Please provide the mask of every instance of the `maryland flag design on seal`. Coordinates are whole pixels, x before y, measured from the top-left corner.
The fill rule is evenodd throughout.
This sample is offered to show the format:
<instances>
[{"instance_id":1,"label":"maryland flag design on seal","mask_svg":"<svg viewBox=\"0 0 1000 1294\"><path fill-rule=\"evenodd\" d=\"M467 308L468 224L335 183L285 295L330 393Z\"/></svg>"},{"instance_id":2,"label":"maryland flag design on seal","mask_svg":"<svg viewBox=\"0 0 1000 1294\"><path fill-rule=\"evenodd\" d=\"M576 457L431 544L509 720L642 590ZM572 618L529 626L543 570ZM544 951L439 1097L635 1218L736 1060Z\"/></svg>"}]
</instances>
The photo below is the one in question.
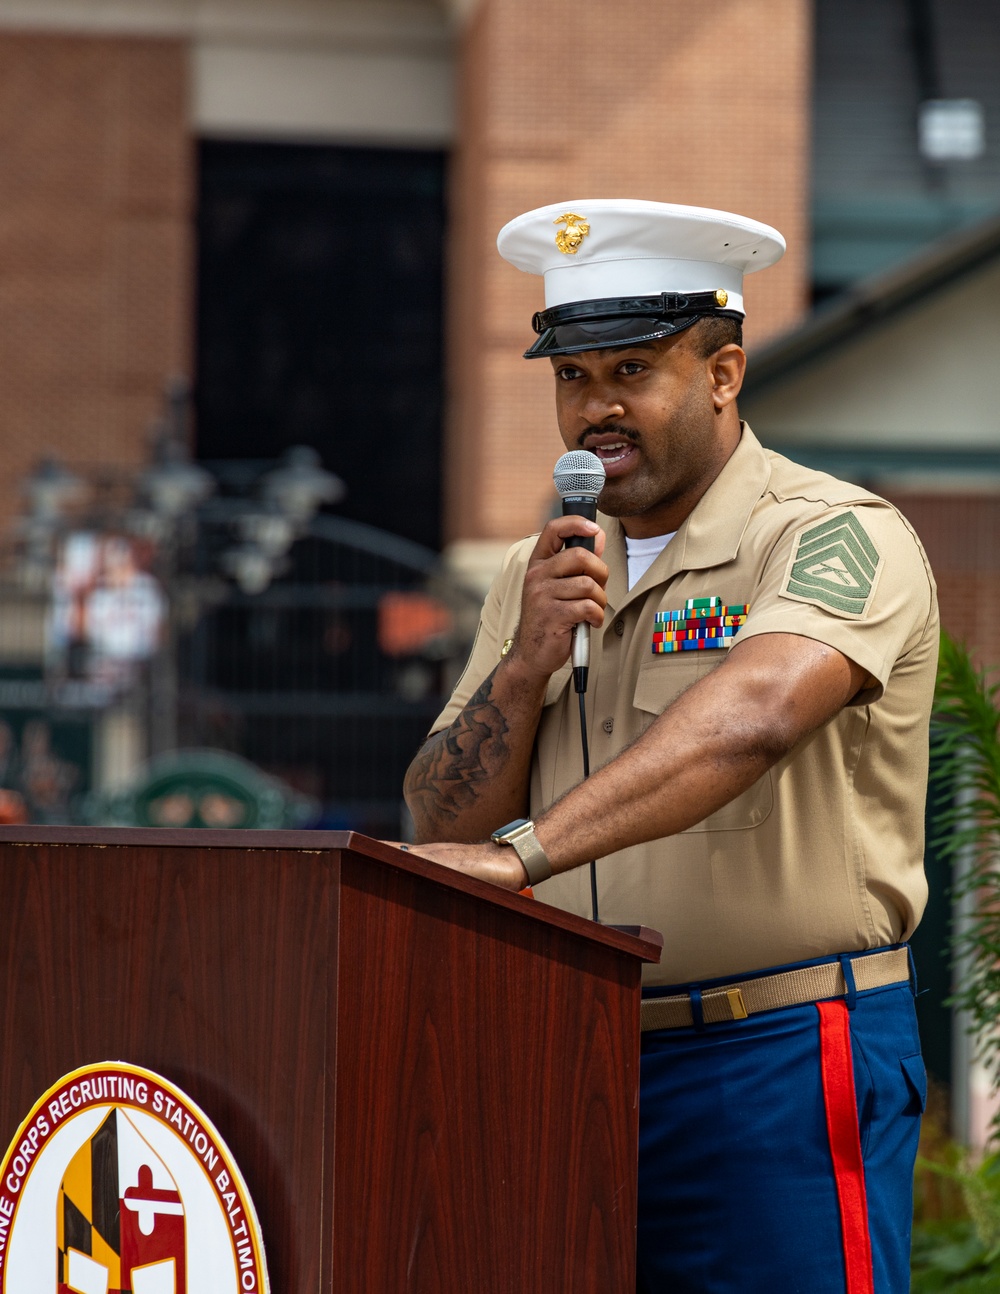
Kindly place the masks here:
<instances>
[{"instance_id":1,"label":"maryland flag design on seal","mask_svg":"<svg viewBox=\"0 0 1000 1294\"><path fill-rule=\"evenodd\" d=\"M60 1077L40 1096L18 1128L0 1164L0 1294L269 1294L270 1289L259 1222L243 1176L224 1140L202 1109L163 1075L115 1059L86 1065Z\"/></svg>"},{"instance_id":2,"label":"maryland flag design on seal","mask_svg":"<svg viewBox=\"0 0 1000 1294\"><path fill-rule=\"evenodd\" d=\"M72 1157L59 1188L57 1206L57 1294L187 1294L185 1263L186 1239L184 1207L172 1175L122 1109L113 1109L97 1130Z\"/></svg>"}]
</instances>

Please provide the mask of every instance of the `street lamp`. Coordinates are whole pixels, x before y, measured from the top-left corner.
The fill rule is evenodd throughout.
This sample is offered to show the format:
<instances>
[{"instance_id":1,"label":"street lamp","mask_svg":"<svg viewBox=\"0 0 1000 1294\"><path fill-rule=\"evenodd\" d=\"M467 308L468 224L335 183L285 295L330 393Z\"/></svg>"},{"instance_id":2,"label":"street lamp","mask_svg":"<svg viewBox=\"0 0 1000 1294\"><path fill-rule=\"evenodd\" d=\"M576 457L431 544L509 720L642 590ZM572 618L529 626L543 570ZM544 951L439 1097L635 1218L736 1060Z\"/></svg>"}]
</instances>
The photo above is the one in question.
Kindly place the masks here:
<instances>
[{"instance_id":1,"label":"street lamp","mask_svg":"<svg viewBox=\"0 0 1000 1294\"><path fill-rule=\"evenodd\" d=\"M212 563L246 595L260 595L287 566L287 553L323 503L339 502L346 492L341 478L323 469L315 449L296 446L236 497L219 492L217 477L190 458L189 391L186 383L176 379L167 388L165 412L154 426L149 464L135 475L108 468L88 483L51 459L41 461L22 486L29 499L29 513L20 524L19 580L33 595L49 594L68 579L70 556L90 556L91 574L74 584L72 624L62 637L77 649L75 655L67 647L59 675L65 675L70 660L82 660L86 678L77 684L77 693L96 683L99 655L85 635L91 586L102 584L101 555L110 542L128 546L125 537L148 541L155 555L155 570L167 608L160 624L159 645L141 658L150 664L149 744L153 755L177 747L178 630L192 627L206 609L223 599L225 585L208 569ZM117 615L136 614L122 590L117 604L112 592L103 598L110 608L102 622L113 626ZM156 587L149 575L140 570L135 579ZM74 509L91 487L92 499ZM120 673L118 691L131 686ZM107 497L101 506L102 483Z\"/></svg>"},{"instance_id":2,"label":"street lamp","mask_svg":"<svg viewBox=\"0 0 1000 1294\"><path fill-rule=\"evenodd\" d=\"M29 497L32 516L40 520L47 520L56 523L63 517L69 505L85 491L82 479L66 469L51 456L42 459L24 483L23 490Z\"/></svg>"},{"instance_id":3,"label":"street lamp","mask_svg":"<svg viewBox=\"0 0 1000 1294\"><path fill-rule=\"evenodd\" d=\"M54 562L54 549L69 509L85 492L84 482L52 458L48 457L41 460L20 487L29 500L29 513L18 524L22 552L17 567L19 582L28 592L39 593L49 588Z\"/></svg>"},{"instance_id":4,"label":"street lamp","mask_svg":"<svg viewBox=\"0 0 1000 1294\"><path fill-rule=\"evenodd\" d=\"M322 469L317 451L305 446L296 446L287 451L276 467L262 476L259 487L260 503L246 505L233 515L231 524L242 542L225 551L220 560L223 568L245 594L261 594L286 566L285 556L295 539L305 534L310 521L323 503L336 503L344 497L347 488L339 477Z\"/></svg>"},{"instance_id":5,"label":"street lamp","mask_svg":"<svg viewBox=\"0 0 1000 1294\"><path fill-rule=\"evenodd\" d=\"M174 381L148 439L145 460L133 466L108 461L72 471L50 457L39 462L21 484L23 504L12 573L19 588L7 584L6 636L16 647L20 676L9 683L4 702L14 712L12 733L19 734L24 714L39 713L38 731L52 731L63 748L57 760L50 750L46 757L59 774L59 821L77 813L68 796L90 781L97 792L123 785L148 758L174 754L189 727L184 714L211 728L221 703L199 692L203 715L187 709L181 680L207 678L216 634L229 641L246 623L252 632L278 623L278 612L258 610L251 601L293 566L291 550L297 539L322 531L309 525L321 506L344 498L345 486L308 447L291 448L278 462L245 461L207 466L192 460L188 387ZM296 586L274 594L273 607L314 605ZM26 800L31 813L56 812L34 789Z\"/></svg>"},{"instance_id":6,"label":"street lamp","mask_svg":"<svg viewBox=\"0 0 1000 1294\"><path fill-rule=\"evenodd\" d=\"M211 473L191 461L186 446L176 436L171 427L162 427L154 442L154 464L139 476L138 487L158 517L169 527L174 526L215 492L216 484Z\"/></svg>"},{"instance_id":7,"label":"street lamp","mask_svg":"<svg viewBox=\"0 0 1000 1294\"><path fill-rule=\"evenodd\" d=\"M278 467L265 475L262 482L262 493L264 498L276 504L280 512L302 528L323 503L336 503L342 500L346 492L343 481L334 474L322 469L320 457L314 449L304 446L296 446L287 451Z\"/></svg>"}]
</instances>

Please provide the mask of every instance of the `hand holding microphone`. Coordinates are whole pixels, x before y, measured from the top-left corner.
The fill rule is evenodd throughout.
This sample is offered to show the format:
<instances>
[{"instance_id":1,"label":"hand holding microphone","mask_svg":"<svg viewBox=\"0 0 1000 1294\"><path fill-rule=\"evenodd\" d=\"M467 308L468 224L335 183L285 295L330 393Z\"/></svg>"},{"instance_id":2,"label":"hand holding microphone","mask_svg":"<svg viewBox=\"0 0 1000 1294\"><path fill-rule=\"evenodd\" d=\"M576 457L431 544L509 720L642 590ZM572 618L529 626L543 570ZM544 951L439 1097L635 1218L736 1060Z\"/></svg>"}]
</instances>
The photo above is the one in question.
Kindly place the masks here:
<instances>
[{"instance_id":1,"label":"hand holding microphone","mask_svg":"<svg viewBox=\"0 0 1000 1294\"><path fill-rule=\"evenodd\" d=\"M553 478L556 489L562 500L562 515L579 515L593 522L596 518L597 499L605 483L605 468L598 456L588 451L569 451L560 457L555 466ZM590 625L582 621L573 631L572 660L575 690L580 694L586 691L590 657ZM573 535L565 541L565 547L583 547L594 553L594 537Z\"/></svg>"},{"instance_id":2,"label":"hand holding microphone","mask_svg":"<svg viewBox=\"0 0 1000 1294\"><path fill-rule=\"evenodd\" d=\"M608 573L602 558L604 537L595 522L588 519L596 513L596 495L600 488L592 477L581 490L579 482L569 481L570 490L562 516L552 518L541 530L526 571L516 638L517 650L507 657L517 671L526 672L526 682L534 689L543 679L546 686L550 677L565 664L572 654L574 629L583 620L600 625L607 596L603 593Z\"/></svg>"}]
</instances>

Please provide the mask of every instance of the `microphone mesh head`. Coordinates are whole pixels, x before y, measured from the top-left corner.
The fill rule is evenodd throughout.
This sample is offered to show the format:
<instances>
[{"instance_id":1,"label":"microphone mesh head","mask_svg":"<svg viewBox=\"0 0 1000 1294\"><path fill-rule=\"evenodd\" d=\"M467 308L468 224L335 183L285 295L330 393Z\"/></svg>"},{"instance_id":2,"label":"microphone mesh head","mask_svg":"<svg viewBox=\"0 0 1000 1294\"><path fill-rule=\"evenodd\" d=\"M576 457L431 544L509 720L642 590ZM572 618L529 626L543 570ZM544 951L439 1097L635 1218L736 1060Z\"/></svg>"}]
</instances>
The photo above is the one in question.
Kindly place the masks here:
<instances>
[{"instance_id":1,"label":"microphone mesh head","mask_svg":"<svg viewBox=\"0 0 1000 1294\"><path fill-rule=\"evenodd\" d=\"M555 465L553 479L557 491L562 498L589 497L596 499L605 484L605 468L598 456L591 451L569 451L561 456Z\"/></svg>"}]
</instances>

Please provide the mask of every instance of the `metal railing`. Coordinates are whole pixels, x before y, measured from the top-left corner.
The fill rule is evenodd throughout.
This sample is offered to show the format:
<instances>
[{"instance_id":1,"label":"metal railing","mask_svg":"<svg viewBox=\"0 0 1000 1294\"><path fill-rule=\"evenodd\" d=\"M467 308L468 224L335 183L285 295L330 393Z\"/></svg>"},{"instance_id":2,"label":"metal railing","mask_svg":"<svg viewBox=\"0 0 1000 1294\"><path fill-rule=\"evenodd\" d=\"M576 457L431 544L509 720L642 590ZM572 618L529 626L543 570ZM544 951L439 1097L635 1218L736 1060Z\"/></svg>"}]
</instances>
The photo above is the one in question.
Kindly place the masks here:
<instances>
[{"instance_id":1,"label":"metal railing","mask_svg":"<svg viewBox=\"0 0 1000 1294\"><path fill-rule=\"evenodd\" d=\"M89 680L53 671L46 659L45 623L52 607L49 593L0 583L0 816L4 813L3 790L20 797L29 820L47 822L77 822L104 795L120 790L151 756L173 747L222 750L243 757L317 806L314 826L349 827L374 834L397 835L402 828L402 776L462 665L478 619L479 595L448 578L436 553L397 535L328 514L316 514L287 554L284 570L260 593L248 593L212 574L218 564L210 526L165 587L169 620L158 653L112 694Z\"/></svg>"}]
</instances>

